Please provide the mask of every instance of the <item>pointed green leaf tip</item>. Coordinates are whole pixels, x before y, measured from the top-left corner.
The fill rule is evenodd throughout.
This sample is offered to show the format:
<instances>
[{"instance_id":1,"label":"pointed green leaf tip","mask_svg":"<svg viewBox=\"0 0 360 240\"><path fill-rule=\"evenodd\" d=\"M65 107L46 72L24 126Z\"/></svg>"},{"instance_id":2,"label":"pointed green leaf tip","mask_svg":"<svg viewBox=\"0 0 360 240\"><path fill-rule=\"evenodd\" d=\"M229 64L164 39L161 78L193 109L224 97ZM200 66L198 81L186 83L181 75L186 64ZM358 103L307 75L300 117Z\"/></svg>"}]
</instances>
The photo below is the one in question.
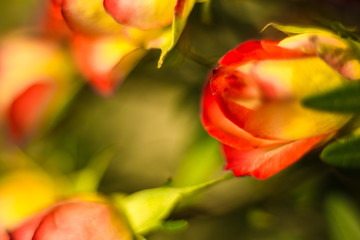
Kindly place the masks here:
<instances>
[{"instance_id":1,"label":"pointed green leaf tip","mask_svg":"<svg viewBox=\"0 0 360 240\"><path fill-rule=\"evenodd\" d=\"M164 39L158 47L161 51L161 54L158 61L158 66L156 67L160 68L162 65L166 56L171 49L175 46L179 39L186 25L187 20L196 2L205 2L210 0L185 0L183 4L184 4L181 14L179 14L175 12L171 28L170 30L164 32L164 36L159 37Z\"/></svg>"},{"instance_id":2,"label":"pointed green leaf tip","mask_svg":"<svg viewBox=\"0 0 360 240\"><path fill-rule=\"evenodd\" d=\"M193 186L177 188L175 187L163 187L145 190L137 192L126 197L119 195L114 195L114 204L125 213L134 233L138 235L143 235L155 229L176 229L184 226L185 222L183 221L178 222L164 223L165 219L169 216L173 209L185 199L217 183L230 178L228 174L226 176L215 180Z\"/></svg>"},{"instance_id":3,"label":"pointed green leaf tip","mask_svg":"<svg viewBox=\"0 0 360 240\"><path fill-rule=\"evenodd\" d=\"M321 28L318 28L304 27L287 25L283 25L275 23L270 23L266 25L261 31L262 32L267 29L267 28L272 27L284 33L289 34L296 34L315 33L327 33L331 32Z\"/></svg>"},{"instance_id":4,"label":"pointed green leaf tip","mask_svg":"<svg viewBox=\"0 0 360 240\"><path fill-rule=\"evenodd\" d=\"M338 88L322 93L308 97L302 100L302 104L306 107L312 108L320 110L336 112L343 113L360 113L360 81L354 81L346 84Z\"/></svg>"},{"instance_id":5,"label":"pointed green leaf tip","mask_svg":"<svg viewBox=\"0 0 360 240\"><path fill-rule=\"evenodd\" d=\"M97 192L100 183L106 170L108 167L112 159L115 157L118 150L114 147L108 147L98 154L93 157L88 163L86 167L85 167L79 171L75 172L72 176L72 190L74 193L85 192Z\"/></svg>"},{"instance_id":6,"label":"pointed green leaf tip","mask_svg":"<svg viewBox=\"0 0 360 240\"><path fill-rule=\"evenodd\" d=\"M360 134L353 134L353 135L343 138L332 143L325 147L321 154L321 159L325 162L336 166L345 167L360 167Z\"/></svg>"},{"instance_id":7,"label":"pointed green leaf tip","mask_svg":"<svg viewBox=\"0 0 360 240\"><path fill-rule=\"evenodd\" d=\"M160 46L161 54L158 61L158 66L156 67L160 68L162 65L166 56L168 53L176 44L181 35L182 32L186 24L187 18L183 19L181 18L175 17L171 28L171 32L166 32L165 35L165 39L164 43Z\"/></svg>"}]
</instances>

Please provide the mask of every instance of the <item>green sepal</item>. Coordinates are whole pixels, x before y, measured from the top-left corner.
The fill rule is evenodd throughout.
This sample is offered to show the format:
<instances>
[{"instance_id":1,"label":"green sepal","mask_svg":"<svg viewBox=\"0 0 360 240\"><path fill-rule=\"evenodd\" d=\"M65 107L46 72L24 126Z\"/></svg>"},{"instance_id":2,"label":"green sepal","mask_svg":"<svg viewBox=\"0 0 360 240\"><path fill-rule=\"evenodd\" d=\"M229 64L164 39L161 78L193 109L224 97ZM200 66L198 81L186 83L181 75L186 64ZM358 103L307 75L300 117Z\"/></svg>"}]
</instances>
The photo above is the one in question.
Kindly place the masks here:
<instances>
[{"instance_id":1,"label":"green sepal","mask_svg":"<svg viewBox=\"0 0 360 240\"><path fill-rule=\"evenodd\" d=\"M351 135L338 140L326 146L323 150L321 154L321 159L326 163L341 167L360 167L360 133L355 133Z\"/></svg>"},{"instance_id":2,"label":"green sepal","mask_svg":"<svg viewBox=\"0 0 360 240\"><path fill-rule=\"evenodd\" d=\"M163 41L158 41L162 43L157 47L161 49L161 54L158 61L158 67L159 69L162 65L166 56L171 49L175 46L179 39L186 25L187 20L196 2L205 2L209 0L186 0L184 4L184 8L182 12L183 13L178 13L174 12L173 23L172 21L172 26L162 34L159 39L166 39Z\"/></svg>"},{"instance_id":3,"label":"green sepal","mask_svg":"<svg viewBox=\"0 0 360 240\"><path fill-rule=\"evenodd\" d=\"M332 31L343 38L349 38L357 41L358 37L353 34L357 31L356 27L349 27L345 26L341 23L336 21L332 21L328 19L324 19L323 18L315 20L327 28L332 29Z\"/></svg>"},{"instance_id":4,"label":"green sepal","mask_svg":"<svg viewBox=\"0 0 360 240\"><path fill-rule=\"evenodd\" d=\"M307 107L320 110L343 113L360 113L360 81L352 81L354 82L349 82L338 88L333 89L322 93L310 96L305 98L301 101L304 106Z\"/></svg>"},{"instance_id":5,"label":"green sepal","mask_svg":"<svg viewBox=\"0 0 360 240\"><path fill-rule=\"evenodd\" d=\"M275 23L268 23L261 31L261 32L265 30L270 27L272 27L284 33L289 34L296 34L315 33L324 33L328 34L331 33L331 32L321 28L302 27L299 26L283 25Z\"/></svg>"},{"instance_id":6,"label":"green sepal","mask_svg":"<svg viewBox=\"0 0 360 240\"><path fill-rule=\"evenodd\" d=\"M177 228L185 222L178 222L179 224L173 224L164 222L176 206L187 200L187 198L191 197L195 194L217 183L227 179L233 175L226 175L224 177L204 183L188 187L162 187L140 191L125 197L117 194L113 195L113 202L115 206L123 212L127 217L129 224L136 235L144 235L156 229L163 229L165 225L168 229L173 228Z\"/></svg>"}]
</instances>

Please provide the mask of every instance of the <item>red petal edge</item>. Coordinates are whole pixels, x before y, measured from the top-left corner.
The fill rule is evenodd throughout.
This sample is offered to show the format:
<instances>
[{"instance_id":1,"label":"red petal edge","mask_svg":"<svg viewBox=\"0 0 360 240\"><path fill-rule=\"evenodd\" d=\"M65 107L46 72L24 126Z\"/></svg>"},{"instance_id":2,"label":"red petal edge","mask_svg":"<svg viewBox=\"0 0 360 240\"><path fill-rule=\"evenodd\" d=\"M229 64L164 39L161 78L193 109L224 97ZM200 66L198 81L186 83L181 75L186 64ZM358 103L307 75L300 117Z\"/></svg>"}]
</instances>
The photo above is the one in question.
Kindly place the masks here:
<instances>
[{"instance_id":1,"label":"red petal edge","mask_svg":"<svg viewBox=\"0 0 360 240\"><path fill-rule=\"evenodd\" d=\"M12 138L17 141L21 141L25 139L37 126L45 109L49 102L49 100L53 93L55 87L52 83L46 82L41 82L43 83L38 83L31 86L22 93L14 100L9 109L9 122L11 134Z\"/></svg>"},{"instance_id":2,"label":"red petal edge","mask_svg":"<svg viewBox=\"0 0 360 240\"><path fill-rule=\"evenodd\" d=\"M251 175L259 179L265 179L277 173L295 162L299 159L318 143L328 135L320 135L300 140L298 140L288 144L282 145L276 148L260 148L248 151L233 148L224 144L223 147L223 152L226 158L227 164L226 169L231 169L235 176L240 176Z\"/></svg>"},{"instance_id":3,"label":"red petal edge","mask_svg":"<svg viewBox=\"0 0 360 240\"><path fill-rule=\"evenodd\" d=\"M278 46L278 42L272 41L268 41L262 40L264 41L248 41L241 44L234 49L229 51L224 57L219 60L219 65L226 66L235 64L240 65L253 60L276 59L284 59L304 57L309 55L298 50L286 49Z\"/></svg>"}]
</instances>

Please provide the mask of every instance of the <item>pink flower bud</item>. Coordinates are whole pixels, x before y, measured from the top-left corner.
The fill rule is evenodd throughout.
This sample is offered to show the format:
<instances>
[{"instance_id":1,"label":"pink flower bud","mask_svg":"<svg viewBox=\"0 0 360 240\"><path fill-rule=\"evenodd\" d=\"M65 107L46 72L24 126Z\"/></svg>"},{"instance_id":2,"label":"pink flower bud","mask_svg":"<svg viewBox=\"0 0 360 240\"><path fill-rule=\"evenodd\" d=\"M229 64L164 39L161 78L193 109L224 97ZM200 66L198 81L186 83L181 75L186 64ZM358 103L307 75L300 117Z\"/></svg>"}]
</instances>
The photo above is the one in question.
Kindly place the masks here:
<instances>
[{"instance_id":1,"label":"pink flower bud","mask_svg":"<svg viewBox=\"0 0 360 240\"><path fill-rule=\"evenodd\" d=\"M95 202L73 201L59 203L49 209L34 216L21 225L10 232L11 239L16 240L100 240L127 240L132 239L131 235L124 221L114 210L111 206L105 203Z\"/></svg>"}]
</instances>

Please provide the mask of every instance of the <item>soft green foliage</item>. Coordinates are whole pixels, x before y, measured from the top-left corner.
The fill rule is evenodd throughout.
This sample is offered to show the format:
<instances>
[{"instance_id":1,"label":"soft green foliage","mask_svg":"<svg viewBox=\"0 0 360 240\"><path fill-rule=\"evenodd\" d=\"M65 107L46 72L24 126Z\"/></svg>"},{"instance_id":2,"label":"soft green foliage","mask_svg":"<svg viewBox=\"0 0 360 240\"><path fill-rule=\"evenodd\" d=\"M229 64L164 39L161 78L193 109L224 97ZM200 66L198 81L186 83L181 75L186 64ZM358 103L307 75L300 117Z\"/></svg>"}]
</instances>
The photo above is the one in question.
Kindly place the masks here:
<instances>
[{"instance_id":1,"label":"soft green foliage","mask_svg":"<svg viewBox=\"0 0 360 240\"><path fill-rule=\"evenodd\" d=\"M358 209L352 201L345 197L341 195L330 195L326 200L325 209L326 213L332 240L355 240L360 239L360 217Z\"/></svg>"},{"instance_id":2,"label":"soft green foliage","mask_svg":"<svg viewBox=\"0 0 360 240\"><path fill-rule=\"evenodd\" d=\"M199 184L208 180L213 176L214 172L221 168L223 164L221 157L217 140L210 138L206 138L202 141L199 141L195 146L191 148L182 161L182 164L178 167L177 171L174 176L172 185L179 187L186 186L190 186L195 184Z\"/></svg>"},{"instance_id":3,"label":"soft green foliage","mask_svg":"<svg viewBox=\"0 0 360 240\"><path fill-rule=\"evenodd\" d=\"M111 147L104 150L100 153L92 158L87 164L87 166L76 172L72 175L73 189L73 193L90 192L97 192L101 180L110 162L116 154L117 150Z\"/></svg>"}]
</instances>

